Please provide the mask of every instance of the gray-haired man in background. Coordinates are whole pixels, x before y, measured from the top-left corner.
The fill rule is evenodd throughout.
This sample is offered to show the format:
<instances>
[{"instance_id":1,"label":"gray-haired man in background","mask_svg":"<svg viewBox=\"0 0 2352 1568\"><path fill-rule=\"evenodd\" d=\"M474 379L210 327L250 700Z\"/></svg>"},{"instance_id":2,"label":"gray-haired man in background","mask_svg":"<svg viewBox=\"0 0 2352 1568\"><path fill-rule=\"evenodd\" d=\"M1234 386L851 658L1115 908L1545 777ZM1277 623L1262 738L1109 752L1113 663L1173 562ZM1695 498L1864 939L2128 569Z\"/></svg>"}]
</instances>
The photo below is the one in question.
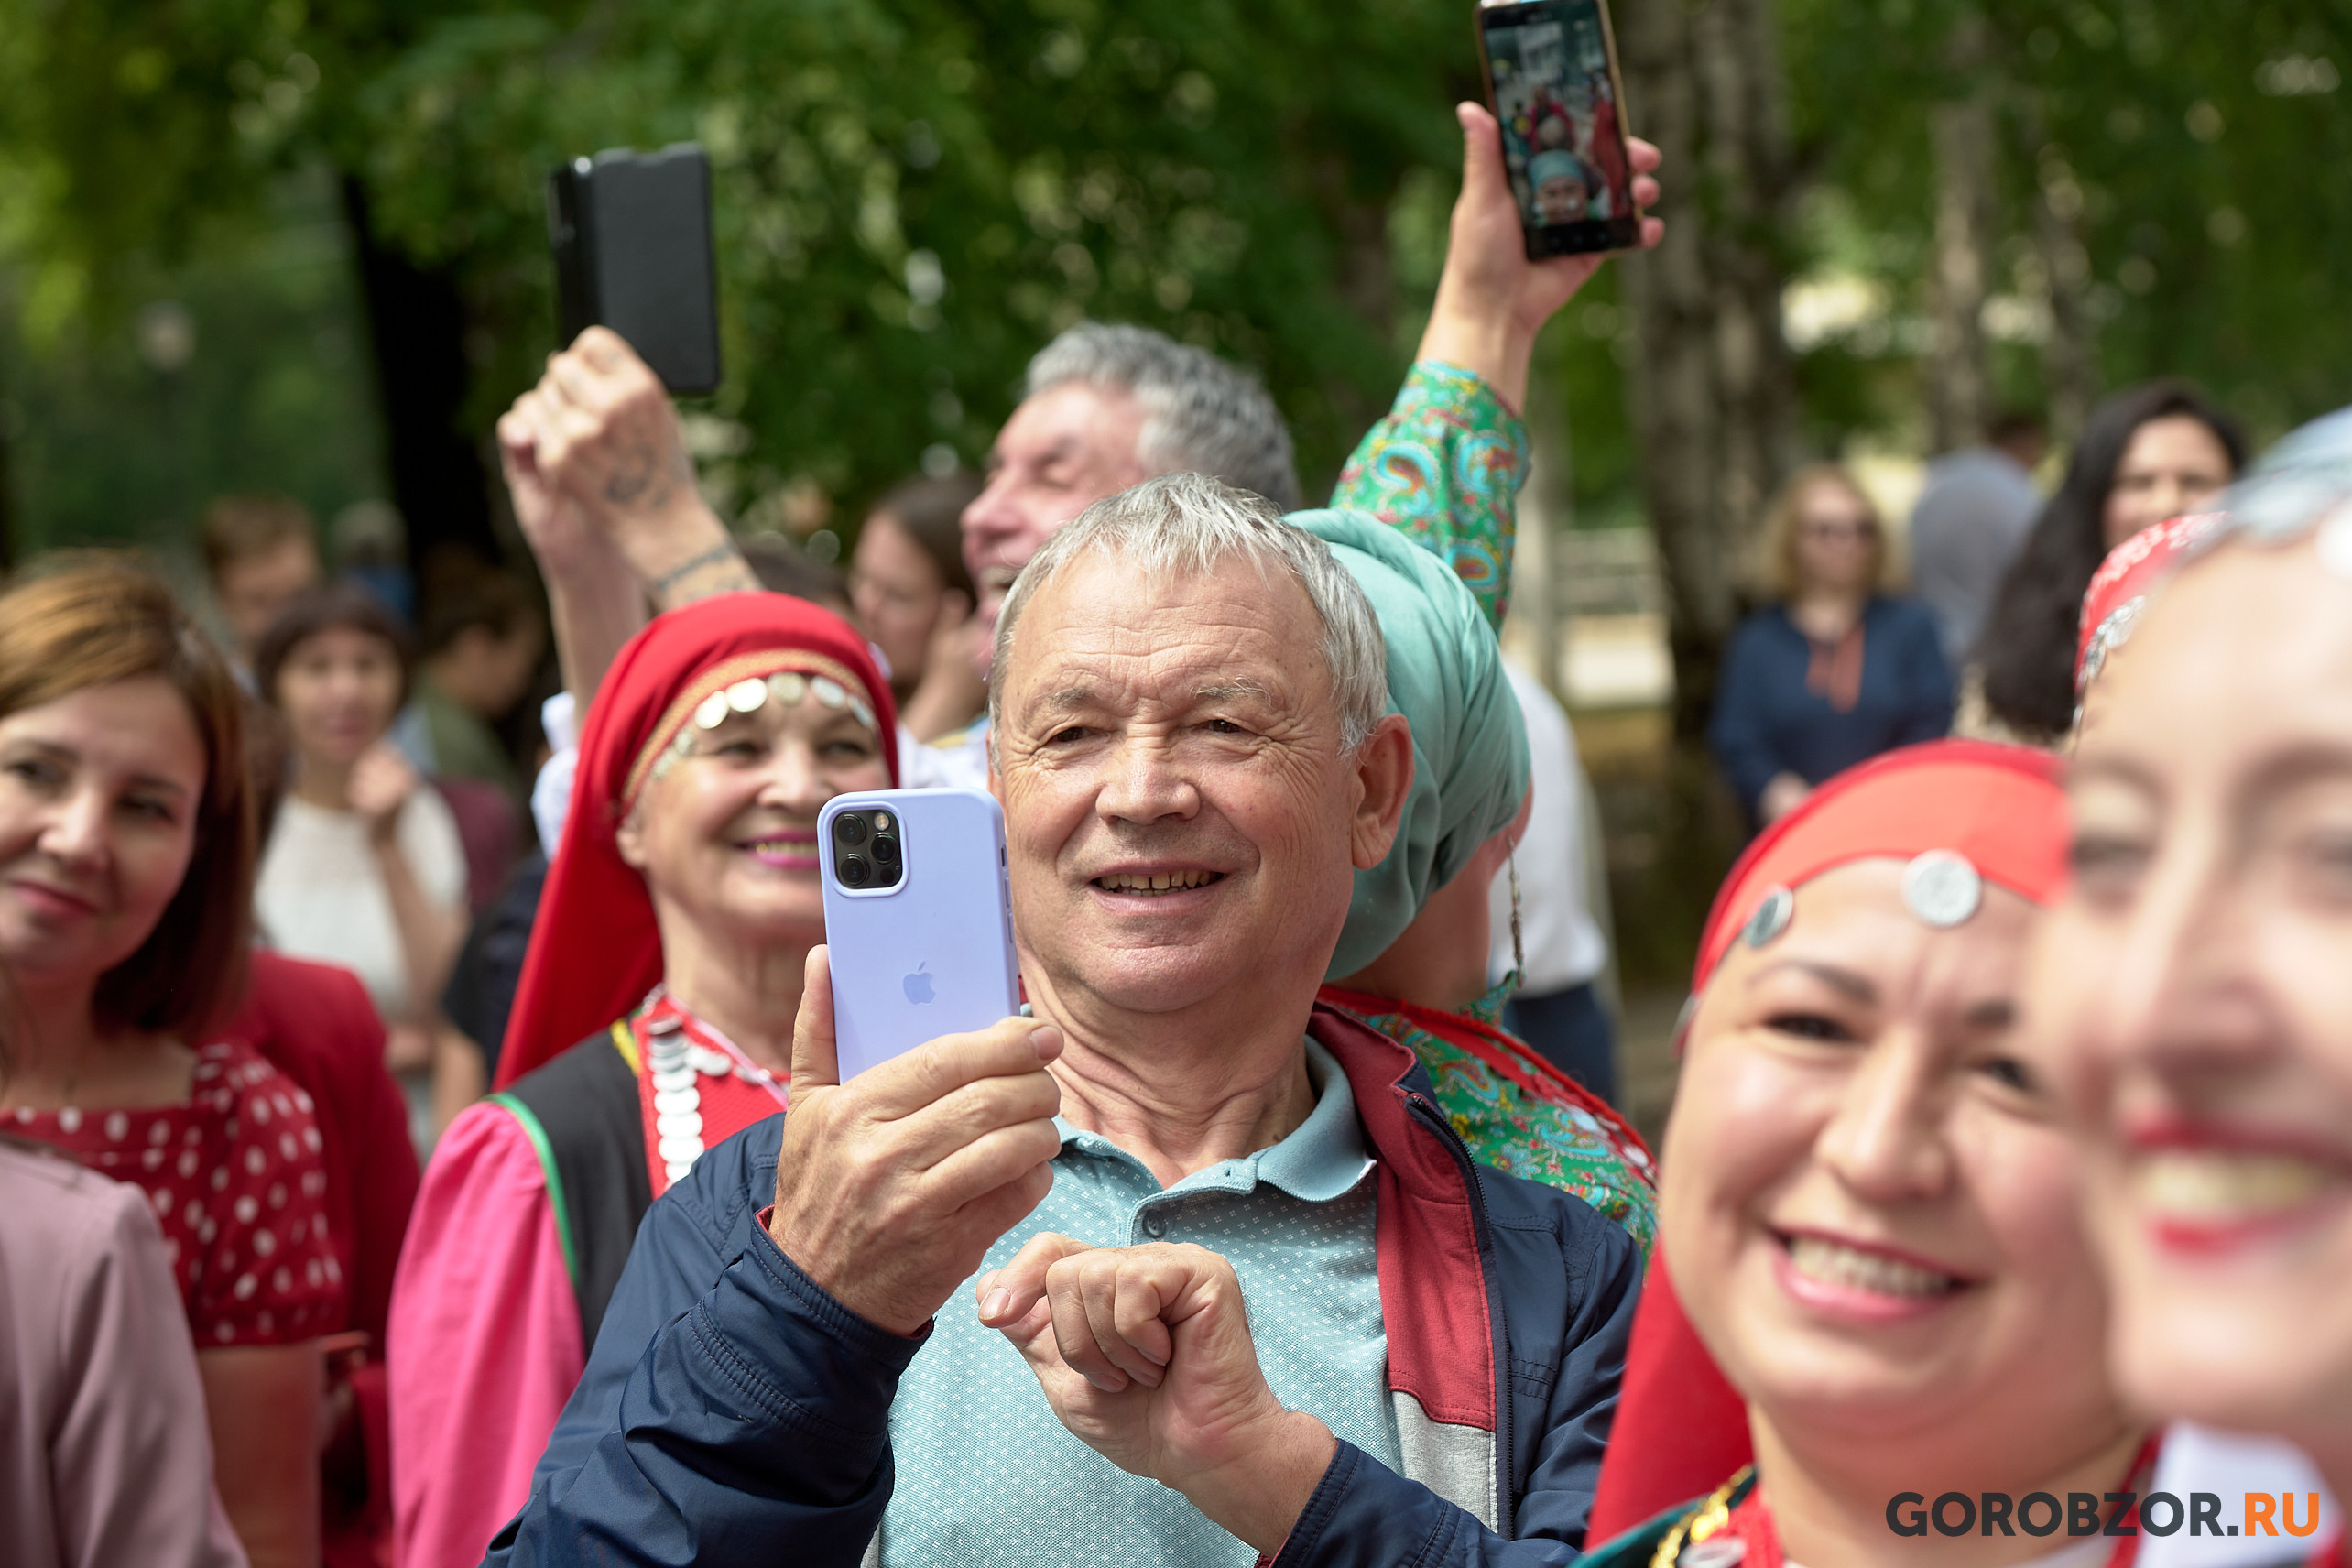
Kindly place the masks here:
<instances>
[{"instance_id":1,"label":"gray-haired man in background","mask_svg":"<svg viewBox=\"0 0 2352 1568\"><path fill-rule=\"evenodd\" d=\"M612 657L643 619L643 590L663 608L758 585L718 517L701 498L675 414L659 382L616 334L591 327L498 424L506 474L519 522L544 572L568 691L583 704ZM964 516L964 557L980 592L973 655L984 663L1005 589L1048 537L1091 505L1149 477L1184 471L1205 474L1291 510L1301 500L1289 433L1277 406L1254 375L1147 328L1082 323L1058 335L1030 362L1025 395L991 446L987 487ZM1380 515L1446 556L1454 539L1477 540L1475 553L1508 561L1511 514L1527 448L1519 419L1535 333L1601 265L1597 256L1528 261L1494 120L1482 107L1462 104L1465 160L1443 276L1412 368L1391 412L1357 446L1331 504ZM903 784L985 787L985 724L923 746L901 736ZM1632 141L1637 205L1655 205L1657 149ZM1487 475L1484 485L1460 485L1456 475L1473 469ZM1655 245L1663 229L1645 218L1642 244Z\"/></svg>"}]
</instances>

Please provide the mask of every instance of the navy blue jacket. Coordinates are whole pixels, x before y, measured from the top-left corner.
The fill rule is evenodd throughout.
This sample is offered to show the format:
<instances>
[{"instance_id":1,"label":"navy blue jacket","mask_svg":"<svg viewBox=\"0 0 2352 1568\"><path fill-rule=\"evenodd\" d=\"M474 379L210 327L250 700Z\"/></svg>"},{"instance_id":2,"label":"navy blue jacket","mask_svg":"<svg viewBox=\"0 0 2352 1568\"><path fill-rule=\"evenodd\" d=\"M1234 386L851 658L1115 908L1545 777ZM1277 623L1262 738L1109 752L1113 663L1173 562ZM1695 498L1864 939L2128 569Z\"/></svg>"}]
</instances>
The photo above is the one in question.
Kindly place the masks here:
<instances>
[{"instance_id":1,"label":"navy blue jacket","mask_svg":"<svg viewBox=\"0 0 2352 1568\"><path fill-rule=\"evenodd\" d=\"M769 1118L713 1149L648 1212L583 1378L537 1473L529 1503L492 1544L489 1564L857 1564L878 1530L894 1482L887 1421L898 1378L921 1345L863 1322L801 1274L757 1223L772 1196L781 1118ZM1566 1192L1477 1166L1434 1103L1426 1075L1410 1051L1338 1012L1318 1007L1308 1028L1346 1071L1376 1166L1377 1266L1389 1351L1388 1380L1407 1475L1344 1443L1279 1556L1279 1564L1565 1564L1580 1547L1617 1398L1642 1263L1624 1230Z\"/></svg>"},{"instance_id":2,"label":"navy blue jacket","mask_svg":"<svg viewBox=\"0 0 2352 1568\"><path fill-rule=\"evenodd\" d=\"M1711 748L1752 819L1767 783L1784 770L1816 785L1846 768L1896 746L1943 737L1950 731L1954 704L1953 681L1932 615L1915 601L1873 597L1862 615L1863 668L1857 702L1843 714L1805 686L1813 646L1780 604L1754 613L1738 626L1726 652L1707 735Z\"/></svg>"}]
</instances>

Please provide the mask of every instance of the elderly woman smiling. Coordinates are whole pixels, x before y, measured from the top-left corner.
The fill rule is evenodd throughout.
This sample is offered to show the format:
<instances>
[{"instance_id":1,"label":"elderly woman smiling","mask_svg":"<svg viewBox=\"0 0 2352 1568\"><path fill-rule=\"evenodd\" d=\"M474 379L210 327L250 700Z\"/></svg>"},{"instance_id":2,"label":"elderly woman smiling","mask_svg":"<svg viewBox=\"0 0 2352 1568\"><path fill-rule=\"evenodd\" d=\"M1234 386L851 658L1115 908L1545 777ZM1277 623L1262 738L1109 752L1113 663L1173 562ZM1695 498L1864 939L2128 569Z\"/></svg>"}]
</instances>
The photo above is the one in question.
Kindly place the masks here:
<instances>
[{"instance_id":1,"label":"elderly woman smiling","mask_svg":"<svg viewBox=\"0 0 2352 1568\"><path fill-rule=\"evenodd\" d=\"M1582 1539L1640 1266L1628 1236L1564 1192L1474 1166L1410 1051L1315 1000L1362 870L1389 852L1411 773L1408 726L1385 708L1382 645L1365 596L1320 540L1213 479L1174 474L1097 504L1031 560L1000 616L992 698L1015 926L1035 1017L941 1040L835 1084L823 960L813 955L795 1049L791 1114L716 1149L649 1217L623 1290L652 1333L607 1427L581 1461L543 1475L492 1561L752 1561L751 1549L823 1560L1049 1563L1375 1560L1565 1562Z\"/></svg>"},{"instance_id":2,"label":"elderly woman smiling","mask_svg":"<svg viewBox=\"0 0 2352 1568\"><path fill-rule=\"evenodd\" d=\"M712 1145L779 1107L805 956L823 933L814 832L817 812L836 792L891 786L896 744L889 693L855 632L829 611L776 593L718 597L659 617L626 646L601 683L585 726L574 802L550 874L501 1062L501 1093L453 1122L425 1177L396 1286L390 1330L397 1522L405 1561L470 1564L527 1495L531 1470L577 1380L644 1211Z\"/></svg>"}]
</instances>

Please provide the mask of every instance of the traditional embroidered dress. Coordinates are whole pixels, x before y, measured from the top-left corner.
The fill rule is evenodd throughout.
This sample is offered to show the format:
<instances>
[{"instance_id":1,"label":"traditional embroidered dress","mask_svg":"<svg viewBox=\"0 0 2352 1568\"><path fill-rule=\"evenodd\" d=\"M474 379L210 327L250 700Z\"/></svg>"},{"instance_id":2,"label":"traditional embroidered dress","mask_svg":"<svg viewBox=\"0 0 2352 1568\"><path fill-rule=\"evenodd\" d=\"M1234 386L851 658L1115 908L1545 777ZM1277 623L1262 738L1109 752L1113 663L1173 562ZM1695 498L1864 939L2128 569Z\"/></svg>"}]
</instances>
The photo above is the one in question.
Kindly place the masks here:
<instances>
[{"instance_id":1,"label":"traditional embroidered dress","mask_svg":"<svg viewBox=\"0 0 2352 1568\"><path fill-rule=\"evenodd\" d=\"M1654 1247L1656 1227L1655 1160L1643 1139L1617 1112L1508 1032L1472 1015L1449 1013L1325 985L1320 998L1413 1050L1431 1077L1438 1105L1475 1159L1496 1169L1569 1192L1628 1230L1648 1255Z\"/></svg>"},{"instance_id":2,"label":"traditional embroidered dress","mask_svg":"<svg viewBox=\"0 0 2352 1568\"><path fill-rule=\"evenodd\" d=\"M583 732L576 797L551 870L501 1060L501 1092L463 1113L444 1135L425 1176L396 1285L390 1330L396 1515L402 1562L415 1565L472 1564L528 1495L529 1475L582 1370L645 1210L709 1146L779 1109L786 1086L659 989L663 958L647 885L619 856L615 830L645 785L725 715L777 701L851 708L875 730L895 779L895 721L888 691L855 631L828 611L782 594L744 593L710 600L659 617L625 648L601 687Z\"/></svg>"}]
</instances>

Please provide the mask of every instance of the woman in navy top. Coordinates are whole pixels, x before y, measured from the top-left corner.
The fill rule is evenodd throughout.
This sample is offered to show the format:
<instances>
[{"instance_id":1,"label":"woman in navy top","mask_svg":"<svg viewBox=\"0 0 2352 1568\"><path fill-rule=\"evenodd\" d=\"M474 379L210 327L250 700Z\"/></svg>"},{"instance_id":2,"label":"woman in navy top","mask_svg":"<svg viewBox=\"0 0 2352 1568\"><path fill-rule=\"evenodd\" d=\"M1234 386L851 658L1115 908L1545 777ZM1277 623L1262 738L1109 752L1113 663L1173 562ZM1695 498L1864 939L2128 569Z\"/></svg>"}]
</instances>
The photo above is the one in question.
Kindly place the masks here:
<instances>
[{"instance_id":1,"label":"woman in navy top","mask_svg":"<svg viewBox=\"0 0 2352 1568\"><path fill-rule=\"evenodd\" d=\"M1891 558L1876 508L1848 474L1834 464L1803 468L1786 484L1767 517L1761 555L1767 589L1778 599L1742 622L1726 652L1707 737L1717 759L1757 826L1774 822L1830 776L1889 748L1944 735L1953 719L1953 684L1931 615L1914 601L1889 596Z\"/></svg>"}]
</instances>

